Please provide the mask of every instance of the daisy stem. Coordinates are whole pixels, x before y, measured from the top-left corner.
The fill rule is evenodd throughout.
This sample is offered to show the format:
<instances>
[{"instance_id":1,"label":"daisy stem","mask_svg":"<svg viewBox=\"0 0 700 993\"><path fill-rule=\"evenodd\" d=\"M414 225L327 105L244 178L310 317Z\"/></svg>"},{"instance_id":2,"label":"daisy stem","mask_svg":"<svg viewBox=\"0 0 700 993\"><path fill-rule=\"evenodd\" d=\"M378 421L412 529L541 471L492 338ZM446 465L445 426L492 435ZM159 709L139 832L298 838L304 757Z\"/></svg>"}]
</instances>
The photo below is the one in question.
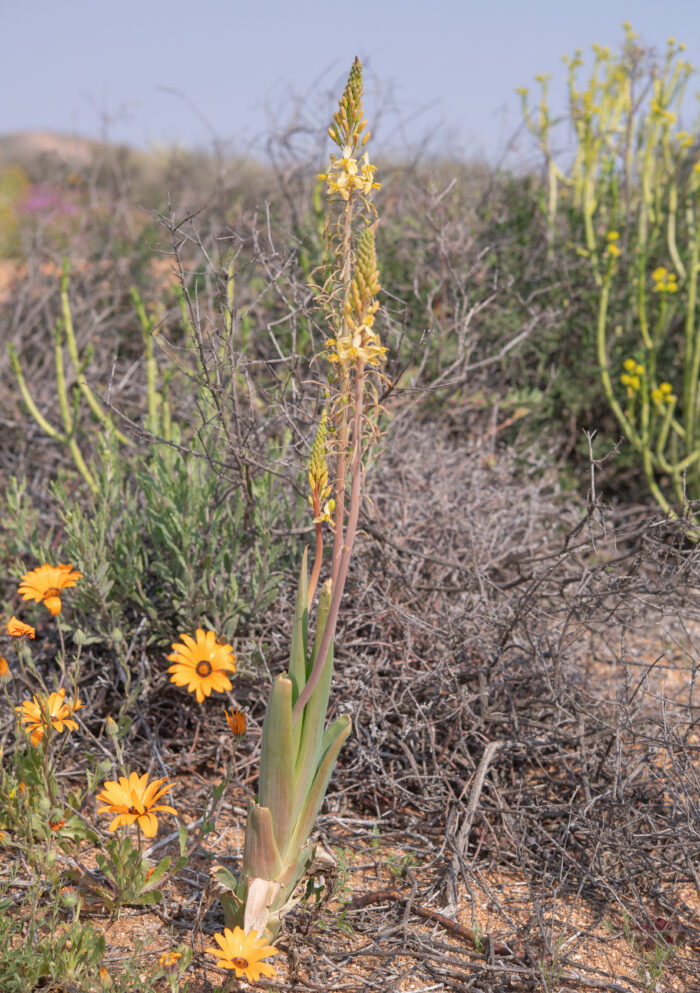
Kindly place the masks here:
<instances>
[{"instance_id":1,"label":"daisy stem","mask_svg":"<svg viewBox=\"0 0 700 993\"><path fill-rule=\"evenodd\" d=\"M61 678L59 686L63 686L66 676L66 659L65 642L59 619L60 614L57 614L55 618L60 642L61 649L59 663L61 671Z\"/></svg>"},{"instance_id":2,"label":"daisy stem","mask_svg":"<svg viewBox=\"0 0 700 993\"><path fill-rule=\"evenodd\" d=\"M21 640L17 646L18 660L23 677L28 688L32 686L33 681L39 683L42 690L46 693L47 689L43 679L40 673L34 664L30 647ZM28 672L32 675L33 679L30 679Z\"/></svg>"},{"instance_id":3,"label":"daisy stem","mask_svg":"<svg viewBox=\"0 0 700 993\"><path fill-rule=\"evenodd\" d=\"M56 783L53 777L52 772L61 749L59 748L52 762L49 761L49 748L51 737L52 726L50 724L46 731L43 744L42 764L42 768L47 794L52 804L56 803L57 798L56 793Z\"/></svg>"}]
</instances>

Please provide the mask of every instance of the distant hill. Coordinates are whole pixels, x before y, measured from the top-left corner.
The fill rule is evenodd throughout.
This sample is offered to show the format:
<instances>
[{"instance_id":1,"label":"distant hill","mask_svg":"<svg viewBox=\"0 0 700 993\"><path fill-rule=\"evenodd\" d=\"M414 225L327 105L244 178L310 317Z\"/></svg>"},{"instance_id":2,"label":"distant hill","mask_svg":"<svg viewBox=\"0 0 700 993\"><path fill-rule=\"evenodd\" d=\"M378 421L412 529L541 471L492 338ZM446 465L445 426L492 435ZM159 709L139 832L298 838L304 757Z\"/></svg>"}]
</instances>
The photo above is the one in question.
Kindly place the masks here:
<instances>
[{"instance_id":1,"label":"distant hill","mask_svg":"<svg viewBox=\"0 0 700 993\"><path fill-rule=\"evenodd\" d=\"M25 168L42 159L58 160L69 167L82 167L95 160L96 153L106 151L109 146L101 142L77 136L40 131L16 133L0 136L0 168L12 164L18 164Z\"/></svg>"}]
</instances>

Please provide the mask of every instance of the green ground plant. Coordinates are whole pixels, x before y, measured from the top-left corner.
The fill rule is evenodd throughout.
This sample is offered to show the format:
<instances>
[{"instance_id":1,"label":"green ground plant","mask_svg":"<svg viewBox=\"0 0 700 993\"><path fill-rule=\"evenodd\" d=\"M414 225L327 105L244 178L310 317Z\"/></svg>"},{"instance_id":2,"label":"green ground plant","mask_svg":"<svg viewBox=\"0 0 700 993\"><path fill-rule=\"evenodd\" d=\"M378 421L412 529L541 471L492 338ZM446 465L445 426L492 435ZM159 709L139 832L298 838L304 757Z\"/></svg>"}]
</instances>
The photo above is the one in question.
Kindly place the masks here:
<instances>
[{"instance_id":1,"label":"green ground plant","mask_svg":"<svg viewBox=\"0 0 700 993\"><path fill-rule=\"evenodd\" d=\"M85 372L92 354L79 355L69 298L68 269L65 265L60 288L62 316L55 335L56 388L65 430L57 431L40 412L25 381L18 356L10 346L12 365L28 411L52 440L67 447L90 493L76 500L74 482L66 473L49 488L61 527L60 558L76 563L85 577L75 602L76 616L93 642L101 641L115 654L128 696L131 684L128 631L140 630L147 643L169 643L173 630L186 630L204 618L229 639L242 619L245 625L271 605L289 549L272 535L295 511L284 494L279 476L263 468L251 472L244 462L245 485L235 484L226 468L229 455L215 394L220 387L206 378L205 357L195 351L194 369L187 372L200 382L195 408L200 427L172 417L170 391L176 368L161 369L154 350L156 323L135 287L130 293L143 344L146 404L143 428L150 443L146 455L117 428L88 384ZM11 479L3 522L11 535L16 574L22 574L29 559L49 560L55 533L39 535L23 482ZM273 466L285 461L288 433L279 441L269 440L264 464ZM217 350L221 360L233 329L229 312ZM68 353L77 385L69 390L63 358L64 346ZM233 305L233 272L230 268L226 282L229 305ZM88 460L77 441L80 434L94 454Z\"/></svg>"}]
</instances>

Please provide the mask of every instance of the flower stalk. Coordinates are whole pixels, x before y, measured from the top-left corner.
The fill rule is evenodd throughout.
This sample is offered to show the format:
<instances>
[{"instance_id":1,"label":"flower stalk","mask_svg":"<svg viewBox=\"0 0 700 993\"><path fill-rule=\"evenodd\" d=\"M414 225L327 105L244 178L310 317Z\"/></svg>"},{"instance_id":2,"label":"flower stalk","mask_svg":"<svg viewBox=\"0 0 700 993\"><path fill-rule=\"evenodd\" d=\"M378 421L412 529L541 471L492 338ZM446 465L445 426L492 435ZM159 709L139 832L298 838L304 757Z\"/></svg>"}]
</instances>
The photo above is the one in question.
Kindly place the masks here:
<instances>
[{"instance_id":1,"label":"flower stalk","mask_svg":"<svg viewBox=\"0 0 700 993\"><path fill-rule=\"evenodd\" d=\"M329 133L341 154L331 156L327 171L318 177L325 182L330 203L325 225L327 246L322 285L313 284L330 329L324 352L330 364L330 410L323 411L311 454L308 476L315 534L315 554L310 578L305 551L299 577L288 671L275 680L263 725L258 796L249 806L241 875L237 878L221 865L214 868L228 929L241 925L246 934L255 933L263 940L272 940L297 898L294 891L313 859L314 847L309 839L340 749L352 730L350 718L344 714L325 727L332 678L335 631L359 520L366 445L378 434L367 413L368 376L381 365L386 351L373 327L378 305L379 279L375 248L375 210L370 197L378 187L366 148L369 137L362 108L362 66L356 58ZM329 578L322 584L316 610L315 631L311 642L310 617L323 566L325 523L334 531ZM327 460L329 449L335 458L335 482L330 484Z\"/></svg>"}]
</instances>

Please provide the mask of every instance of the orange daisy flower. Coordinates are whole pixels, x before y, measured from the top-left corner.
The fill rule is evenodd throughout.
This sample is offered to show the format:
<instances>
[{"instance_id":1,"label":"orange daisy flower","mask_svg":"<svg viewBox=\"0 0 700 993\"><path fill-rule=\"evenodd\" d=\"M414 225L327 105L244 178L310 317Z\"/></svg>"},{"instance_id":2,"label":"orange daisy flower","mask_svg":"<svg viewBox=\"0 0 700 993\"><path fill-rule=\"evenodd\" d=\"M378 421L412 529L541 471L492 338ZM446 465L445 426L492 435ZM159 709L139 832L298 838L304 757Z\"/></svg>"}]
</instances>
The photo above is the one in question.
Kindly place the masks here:
<instances>
[{"instance_id":1,"label":"orange daisy flower","mask_svg":"<svg viewBox=\"0 0 700 993\"><path fill-rule=\"evenodd\" d=\"M64 729L77 731L78 725L72 718L72 713L85 706L79 698L74 702L65 700L66 689L62 688L58 691L51 693L47 699L43 694L35 694L32 701L26 700L15 709L20 716L26 730L30 735L31 744L36 747L43 739L46 730L51 726L61 734Z\"/></svg>"},{"instance_id":2,"label":"orange daisy flower","mask_svg":"<svg viewBox=\"0 0 700 993\"><path fill-rule=\"evenodd\" d=\"M175 664L169 667L171 681L178 686L186 686L188 691L196 693L197 702L202 703L212 691L221 692L232 689L232 684L226 673L236 673L235 656L232 646L228 644L218 644L214 632L198 628L195 633L196 640L186 634L180 634L183 643L172 643L173 653L166 657Z\"/></svg>"},{"instance_id":3,"label":"orange daisy flower","mask_svg":"<svg viewBox=\"0 0 700 993\"><path fill-rule=\"evenodd\" d=\"M246 719L246 715L238 709L229 711L225 709L224 712L227 722L232 733L235 737L239 737L245 735L247 724Z\"/></svg>"},{"instance_id":4,"label":"orange daisy flower","mask_svg":"<svg viewBox=\"0 0 700 993\"><path fill-rule=\"evenodd\" d=\"M97 795L97 800L102 801L105 805L97 810L98 814L106 811L116 814L109 827L109 831L114 831L122 825L130 825L136 821L147 838L154 837L159 827L155 811L171 813L176 815L177 811L171 806L164 804L155 804L155 801L172 789L174 785L164 778L153 780L149 785L147 773L140 777L136 772L132 772L128 778L120 777L118 781L105 781L103 792Z\"/></svg>"},{"instance_id":5,"label":"orange daisy flower","mask_svg":"<svg viewBox=\"0 0 700 993\"><path fill-rule=\"evenodd\" d=\"M38 603L43 601L51 614L55 616L60 612L62 606L60 596L61 591L66 588L74 587L83 574L74 569L72 565L60 564L56 566L45 564L23 575L18 591L25 600L33 600Z\"/></svg>"},{"instance_id":6,"label":"orange daisy flower","mask_svg":"<svg viewBox=\"0 0 700 993\"><path fill-rule=\"evenodd\" d=\"M236 978L244 977L251 982L259 980L260 976L271 977L276 976L276 970L270 965L259 960L277 953L276 947L265 945L265 938L259 938L256 930L252 929L246 934L244 930L238 926L232 931L225 927L223 936L215 932L214 937L221 948L207 947L205 951L219 957L218 966L225 969L235 970Z\"/></svg>"},{"instance_id":7,"label":"orange daisy flower","mask_svg":"<svg viewBox=\"0 0 700 993\"><path fill-rule=\"evenodd\" d=\"M178 960L182 958L182 953L171 951L167 951L162 954L159 959L159 965L165 968L172 967L177 965Z\"/></svg>"},{"instance_id":8,"label":"orange daisy flower","mask_svg":"<svg viewBox=\"0 0 700 993\"><path fill-rule=\"evenodd\" d=\"M14 616L9 621L6 626L7 631L10 636L17 638L27 636L31 639L35 639L35 629L31 626L24 623Z\"/></svg>"},{"instance_id":9,"label":"orange daisy flower","mask_svg":"<svg viewBox=\"0 0 700 993\"><path fill-rule=\"evenodd\" d=\"M12 674L8 664L6 658L0 656L0 683L5 683L9 682L12 678Z\"/></svg>"}]
</instances>

